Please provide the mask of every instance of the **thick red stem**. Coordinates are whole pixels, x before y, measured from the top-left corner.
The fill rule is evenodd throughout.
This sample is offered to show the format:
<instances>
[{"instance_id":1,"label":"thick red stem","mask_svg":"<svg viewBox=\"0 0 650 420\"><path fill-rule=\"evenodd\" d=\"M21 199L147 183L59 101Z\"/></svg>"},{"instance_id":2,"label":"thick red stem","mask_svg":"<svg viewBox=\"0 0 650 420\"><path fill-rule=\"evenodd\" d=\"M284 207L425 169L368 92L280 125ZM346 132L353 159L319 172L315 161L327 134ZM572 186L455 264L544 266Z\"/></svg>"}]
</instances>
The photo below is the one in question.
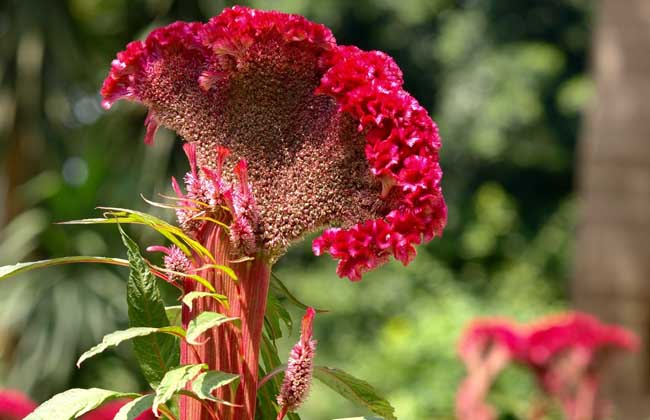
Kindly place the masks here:
<instances>
[{"instance_id":1,"label":"thick red stem","mask_svg":"<svg viewBox=\"0 0 650 420\"><path fill-rule=\"evenodd\" d=\"M181 346L181 364L189 364L202 362L208 364L210 369L240 374L242 378L234 399L227 386L217 390L216 397L232 401L241 406L233 408L221 404L214 406L220 420L255 420L256 393L258 378L258 361L270 276L270 266L260 254L250 261L234 263L229 240L223 229L215 225L209 225L199 239L203 245L211 251L216 260L216 264L228 266L233 269L238 278L236 282L219 270L213 269L206 270L200 274L210 282L220 294L227 296L230 307L226 308L215 300L210 298L196 299L191 312L186 306L183 307L182 320L184 327L202 311L214 311L241 318L241 328L231 324L225 324L208 332L201 338L207 342L196 347L196 353L184 342ZM181 420L210 420L209 412L198 402L186 397L181 397ZM195 290L206 291L204 287L189 279L185 283L185 292Z\"/></svg>"}]
</instances>

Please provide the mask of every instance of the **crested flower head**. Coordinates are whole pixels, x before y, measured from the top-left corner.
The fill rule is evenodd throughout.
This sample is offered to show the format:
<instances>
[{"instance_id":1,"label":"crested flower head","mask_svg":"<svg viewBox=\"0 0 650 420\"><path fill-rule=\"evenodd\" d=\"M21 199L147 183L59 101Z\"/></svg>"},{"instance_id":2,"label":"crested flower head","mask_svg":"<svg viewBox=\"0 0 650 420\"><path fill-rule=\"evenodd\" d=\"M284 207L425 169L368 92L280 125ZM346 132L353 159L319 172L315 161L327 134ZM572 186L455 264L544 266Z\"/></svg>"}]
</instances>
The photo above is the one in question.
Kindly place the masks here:
<instances>
[{"instance_id":1,"label":"crested flower head","mask_svg":"<svg viewBox=\"0 0 650 420\"><path fill-rule=\"evenodd\" d=\"M459 352L468 369L468 375L457 392L457 418L464 419L495 419L494 410L486 402L488 391L496 376L511 360L528 368L534 373L543 392L559 402L567 418L606 418L607 404L599 394L600 355L610 350L635 350L638 346L638 338L620 326L603 324L593 316L578 312L570 312L565 314L551 316L527 325L520 326L509 321L488 319L475 320L466 331L460 343Z\"/></svg>"},{"instance_id":2,"label":"crested flower head","mask_svg":"<svg viewBox=\"0 0 650 420\"><path fill-rule=\"evenodd\" d=\"M494 319L477 319L466 329L459 343L458 351L461 358L467 363L476 354L482 355L488 349L496 346L500 346L508 353L509 357L515 359L522 358L524 353L526 344L520 327L507 319Z\"/></svg>"},{"instance_id":3,"label":"crested flower head","mask_svg":"<svg viewBox=\"0 0 650 420\"><path fill-rule=\"evenodd\" d=\"M287 412L295 411L307 398L312 379L313 367L313 359L315 355L316 342L313 338L313 320L315 313L314 308L308 308L302 322L300 341L292 348L285 373L285 377L279 394L277 400L281 408L281 415L277 418L281 419Z\"/></svg>"},{"instance_id":4,"label":"crested flower head","mask_svg":"<svg viewBox=\"0 0 650 420\"><path fill-rule=\"evenodd\" d=\"M589 359L593 360L599 352L616 349L627 350L635 350L638 346L638 340L633 334L623 328L613 325L604 324L594 317L588 314L577 312L572 312L545 318L530 326L526 338L528 349L527 362L534 366L540 367L549 363L563 353L573 349L579 349L586 354Z\"/></svg>"},{"instance_id":5,"label":"crested flower head","mask_svg":"<svg viewBox=\"0 0 650 420\"><path fill-rule=\"evenodd\" d=\"M190 232L200 230L206 214L228 207L232 241L244 254L261 250L273 260L282 254L291 243L318 229L327 228L312 246L317 255L328 253L339 260L338 274L357 281L363 273L394 257L406 265L416 255L414 246L441 234L446 221L446 208L440 188L441 170L437 160L440 143L437 127L423 107L403 89L402 73L393 60L384 53L337 45L329 29L299 16L234 6L204 24L177 22L152 32L144 42L134 41L116 56L102 89L106 109L120 98L141 102L148 107L145 142L151 143L159 124L173 129L194 147L191 153L192 171L185 180L187 194L179 193L187 197L186 210L179 213L180 221ZM230 152L230 159L224 158L224 149ZM204 210L198 202L212 206Z\"/></svg>"},{"instance_id":6,"label":"crested flower head","mask_svg":"<svg viewBox=\"0 0 650 420\"><path fill-rule=\"evenodd\" d=\"M22 419L35 410L37 406L30 398L18 391L10 390L0 390L0 419L5 420L18 420Z\"/></svg>"}]
</instances>

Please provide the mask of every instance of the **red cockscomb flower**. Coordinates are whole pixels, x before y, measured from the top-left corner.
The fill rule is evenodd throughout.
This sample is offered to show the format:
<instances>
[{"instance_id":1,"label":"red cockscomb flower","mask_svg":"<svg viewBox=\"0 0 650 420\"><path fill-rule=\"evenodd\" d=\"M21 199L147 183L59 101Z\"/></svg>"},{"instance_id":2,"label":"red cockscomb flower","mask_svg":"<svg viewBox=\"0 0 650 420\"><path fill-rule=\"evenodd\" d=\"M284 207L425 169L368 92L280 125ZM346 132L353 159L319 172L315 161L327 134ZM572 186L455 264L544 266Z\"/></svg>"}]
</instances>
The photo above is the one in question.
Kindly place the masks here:
<instances>
[{"instance_id":1,"label":"red cockscomb flower","mask_svg":"<svg viewBox=\"0 0 650 420\"><path fill-rule=\"evenodd\" d=\"M19 391L9 390L0 390L0 419L5 420L18 420L22 419L36 409L37 405L28 397Z\"/></svg>"},{"instance_id":2,"label":"red cockscomb flower","mask_svg":"<svg viewBox=\"0 0 650 420\"><path fill-rule=\"evenodd\" d=\"M623 328L617 326L604 324L594 317L588 314L577 312L572 312L564 314L557 315L540 320L528 327L526 340L528 348L526 362L533 366L544 366L563 352L575 348L583 349L592 360L598 353L610 349L635 350L638 345L637 338L631 333Z\"/></svg>"},{"instance_id":3,"label":"red cockscomb flower","mask_svg":"<svg viewBox=\"0 0 650 420\"><path fill-rule=\"evenodd\" d=\"M465 331L459 343L458 352L467 369L467 376L460 385L456 397L456 417L460 420L492 420L496 418L495 410L487 401L487 395L492 384L498 375L507 365L510 361L521 359L525 351L525 339L519 326L507 320L497 319L480 319L474 321Z\"/></svg>"},{"instance_id":4,"label":"red cockscomb flower","mask_svg":"<svg viewBox=\"0 0 650 420\"><path fill-rule=\"evenodd\" d=\"M544 394L560 403L567 419L577 420L606 418L607 404L599 394L600 382L599 374L602 356L610 350L635 350L638 346L638 339L630 332L618 326L604 324L591 315L578 312L571 312L545 318L528 325L521 326L506 320L480 319L473 322L467 329L460 342L459 353L469 373L457 392L456 406L457 418L471 420L496 418L494 409L485 402L490 386L498 373L512 360L530 369L535 375ZM544 403L535 410L544 411Z\"/></svg>"},{"instance_id":5,"label":"red cockscomb flower","mask_svg":"<svg viewBox=\"0 0 650 420\"><path fill-rule=\"evenodd\" d=\"M185 180L187 193L176 190L186 201L187 212L180 211L181 222L191 231L199 229L206 219L196 214L229 209L233 246L245 255L261 250L272 262L306 233L329 227L313 244L315 254L329 253L339 261L338 274L358 281L363 273L387 261L391 255L406 265L416 255L414 246L441 234L446 222L446 208L440 186L442 173L438 161L440 142L437 127L423 107L403 89L402 73L393 60L384 53L337 45L331 31L300 16L234 6L204 24L177 22L152 32L144 42L134 41L118 54L102 89L106 109L120 98L141 102L149 108L145 141L151 144L159 124L173 129L193 146L188 153L194 168ZM220 189L226 183L233 197ZM213 207L197 208L196 201ZM226 148L232 157L225 159Z\"/></svg>"},{"instance_id":6,"label":"red cockscomb flower","mask_svg":"<svg viewBox=\"0 0 650 420\"><path fill-rule=\"evenodd\" d=\"M535 372L541 387L546 393L559 401L567 419L594 419L607 418L608 405L599 394L600 382L599 373L603 355L613 350L635 351L638 347L638 339L630 332L618 326L604 324L594 317L584 313L572 312L543 319L529 326L526 338L527 352L524 362Z\"/></svg>"}]
</instances>

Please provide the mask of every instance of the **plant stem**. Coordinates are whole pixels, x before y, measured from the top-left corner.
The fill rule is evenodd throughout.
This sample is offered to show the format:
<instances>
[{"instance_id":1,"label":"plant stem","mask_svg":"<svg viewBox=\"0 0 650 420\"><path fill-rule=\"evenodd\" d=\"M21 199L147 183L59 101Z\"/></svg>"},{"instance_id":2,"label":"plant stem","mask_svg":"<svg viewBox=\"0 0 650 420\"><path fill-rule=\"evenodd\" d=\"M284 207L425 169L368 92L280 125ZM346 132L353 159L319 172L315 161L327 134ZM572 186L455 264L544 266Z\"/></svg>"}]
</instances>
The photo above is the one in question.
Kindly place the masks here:
<instances>
[{"instance_id":1,"label":"plant stem","mask_svg":"<svg viewBox=\"0 0 650 420\"><path fill-rule=\"evenodd\" d=\"M212 298L197 299L191 312L185 305L182 311L182 321L184 327L202 311L213 311L241 319L241 328L229 323L207 332L204 336L206 343L195 347L195 354L185 342L181 344L181 364L208 363L209 369L241 374L240 384L235 396L231 395L230 387L223 387L217 390L216 397L228 401L234 401L239 407L229 407L223 404L215 406L215 411L221 420L254 420L258 377L258 360L269 285L271 268L262 255L257 255L254 259L236 263L232 262L233 256L229 239L223 228L209 223L199 239L202 244L212 252L216 264L230 266L239 280L234 281L220 270L211 268L200 274L214 286L217 292L228 297L229 309ZM181 401L181 420L210 420L210 412L198 402L182 396ZM185 293L194 290L205 291L204 287L189 279L185 279Z\"/></svg>"}]
</instances>

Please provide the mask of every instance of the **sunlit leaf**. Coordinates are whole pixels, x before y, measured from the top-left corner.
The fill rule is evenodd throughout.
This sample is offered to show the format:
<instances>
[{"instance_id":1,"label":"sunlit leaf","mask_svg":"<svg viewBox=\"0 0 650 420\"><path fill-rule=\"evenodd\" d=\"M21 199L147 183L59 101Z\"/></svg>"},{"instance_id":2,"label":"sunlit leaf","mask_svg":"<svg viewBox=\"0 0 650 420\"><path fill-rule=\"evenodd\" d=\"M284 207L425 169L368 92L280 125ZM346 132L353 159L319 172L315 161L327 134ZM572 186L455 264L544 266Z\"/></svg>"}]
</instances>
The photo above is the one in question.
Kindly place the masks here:
<instances>
[{"instance_id":1,"label":"sunlit leaf","mask_svg":"<svg viewBox=\"0 0 650 420\"><path fill-rule=\"evenodd\" d=\"M342 370L319 366L314 368L314 377L335 391L340 395L358 405L365 407L375 414L381 416L387 420L395 420L394 409L387 400L380 396L376 390L368 383L352 376Z\"/></svg>"},{"instance_id":2,"label":"sunlit leaf","mask_svg":"<svg viewBox=\"0 0 650 420\"><path fill-rule=\"evenodd\" d=\"M183 297L182 301L189 309L191 311L193 307L193 301L197 299L207 297L212 298L220 302L225 305L227 305L227 297L224 295L208 292L193 291L188 293Z\"/></svg>"},{"instance_id":3,"label":"sunlit leaf","mask_svg":"<svg viewBox=\"0 0 650 420\"><path fill-rule=\"evenodd\" d=\"M121 398L135 398L140 396L139 394L127 393L123 393L96 388L86 389L75 388L56 395L42 404L33 412L23 419L26 420L69 420L78 418L108 401Z\"/></svg>"},{"instance_id":4,"label":"sunlit leaf","mask_svg":"<svg viewBox=\"0 0 650 420\"><path fill-rule=\"evenodd\" d=\"M196 271L200 271L206 269L213 268L218 270L224 273L229 276L232 280L236 281L238 280L236 275L234 271L229 267L224 265L214 264L208 264L194 270Z\"/></svg>"},{"instance_id":5,"label":"sunlit leaf","mask_svg":"<svg viewBox=\"0 0 650 420\"><path fill-rule=\"evenodd\" d=\"M124 341L132 339L136 337L141 337L153 334L160 333L168 334L182 338L185 336L185 332L182 328L173 326L159 328L139 327L130 328L126 330L116 331L103 337L102 342L83 353L77 362L77 368L86 360L96 355L101 353L110 347L117 346Z\"/></svg>"},{"instance_id":6,"label":"sunlit leaf","mask_svg":"<svg viewBox=\"0 0 650 420\"><path fill-rule=\"evenodd\" d=\"M184 388L186 384L197 376L202 371L208 368L206 364L196 364L194 365L187 365L181 366L167 372L162 379L155 391L155 396L153 402L153 410L156 415L158 415L158 407L166 403L179 391Z\"/></svg>"},{"instance_id":7,"label":"sunlit leaf","mask_svg":"<svg viewBox=\"0 0 650 420\"><path fill-rule=\"evenodd\" d=\"M161 328L170 326L162 299L155 278L141 255L137 246L124 232L122 228L118 225L124 243L126 247L131 270L127 286L127 298L130 327L140 327ZM148 382L154 384L158 383L168 370L178 365L180 359L178 340L168 335L155 334L147 336L134 338L134 346L135 354L144 375Z\"/></svg>"},{"instance_id":8,"label":"sunlit leaf","mask_svg":"<svg viewBox=\"0 0 650 420\"><path fill-rule=\"evenodd\" d=\"M148 394L133 400L122 406L115 416L113 420L133 420L137 419L140 415L151 408L152 406L155 395L153 394Z\"/></svg>"},{"instance_id":9,"label":"sunlit leaf","mask_svg":"<svg viewBox=\"0 0 650 420\"><path fill-rule=\"evenodd\" d=\"M45 268L53 266L78 263L97 263L124 266L128 266L129 264L127 260L115 258L92 256L71 256L67 257L64 257L31 262L25 262L7 266L0 267L0 281L16 275L33 270L41 268Z\"/></svg>"},{"instance_id":10,"label":"sunlit leaf","mask_svg":"<svg viewBox=\"0 0 650 420\"><path fill-rule=\"evenodd\" d=\"M214 401L228 405L232 405L229 402L221 400L213 396L212 392L220 387L232 384L239 380L239 375L217 371L209 371L199 375L192 383L192 391L201 399Z\"/></svg>"},{"instance_id":11,"label":"sunlit leaf","mask_svg":"<svg viewBox=\"0 0 650 420\"><path fill-rule=\"evenodd\" d=\"M105 211L103 218L93 218L70 221L59 223L62 224L104 224L108 223L129 224L141 224L151 227L169 240L177 246L187 255L191 255L193 251L202 256L214 261L212 254L202 245L197 241L191 238L184 233L182 229L156 217L143 212L128 209L107 207L100 207L98 208Z\"/></svg>"},{"instance_id":12,"label":"sunlit leaf","mask_svg":"<svg viewBox=\"0 0 650 420\"><path fill-rule=\"evenodd\" d=\"M205 287L213 293L216 293L216 290L212 284L207 280L201 276L197 274L191 274L179 272L155 266L154 269L160 272L177 276L191 279L199 283Z\"/></svg>"},{"instance_id":13,"label":"sunlit leaf","mask_svg":"<svg viewBox=\"0 0 650 420\"><path fill-rule=\"evenodd\" d=\"M200 335L212 328L217 327L227 322L238 320L238 317L227 317L222 314L214 312L205 311L189 322L186 334L186 341L191 344L201 344L196 340Z\"/></svg>"}]
</instances>

